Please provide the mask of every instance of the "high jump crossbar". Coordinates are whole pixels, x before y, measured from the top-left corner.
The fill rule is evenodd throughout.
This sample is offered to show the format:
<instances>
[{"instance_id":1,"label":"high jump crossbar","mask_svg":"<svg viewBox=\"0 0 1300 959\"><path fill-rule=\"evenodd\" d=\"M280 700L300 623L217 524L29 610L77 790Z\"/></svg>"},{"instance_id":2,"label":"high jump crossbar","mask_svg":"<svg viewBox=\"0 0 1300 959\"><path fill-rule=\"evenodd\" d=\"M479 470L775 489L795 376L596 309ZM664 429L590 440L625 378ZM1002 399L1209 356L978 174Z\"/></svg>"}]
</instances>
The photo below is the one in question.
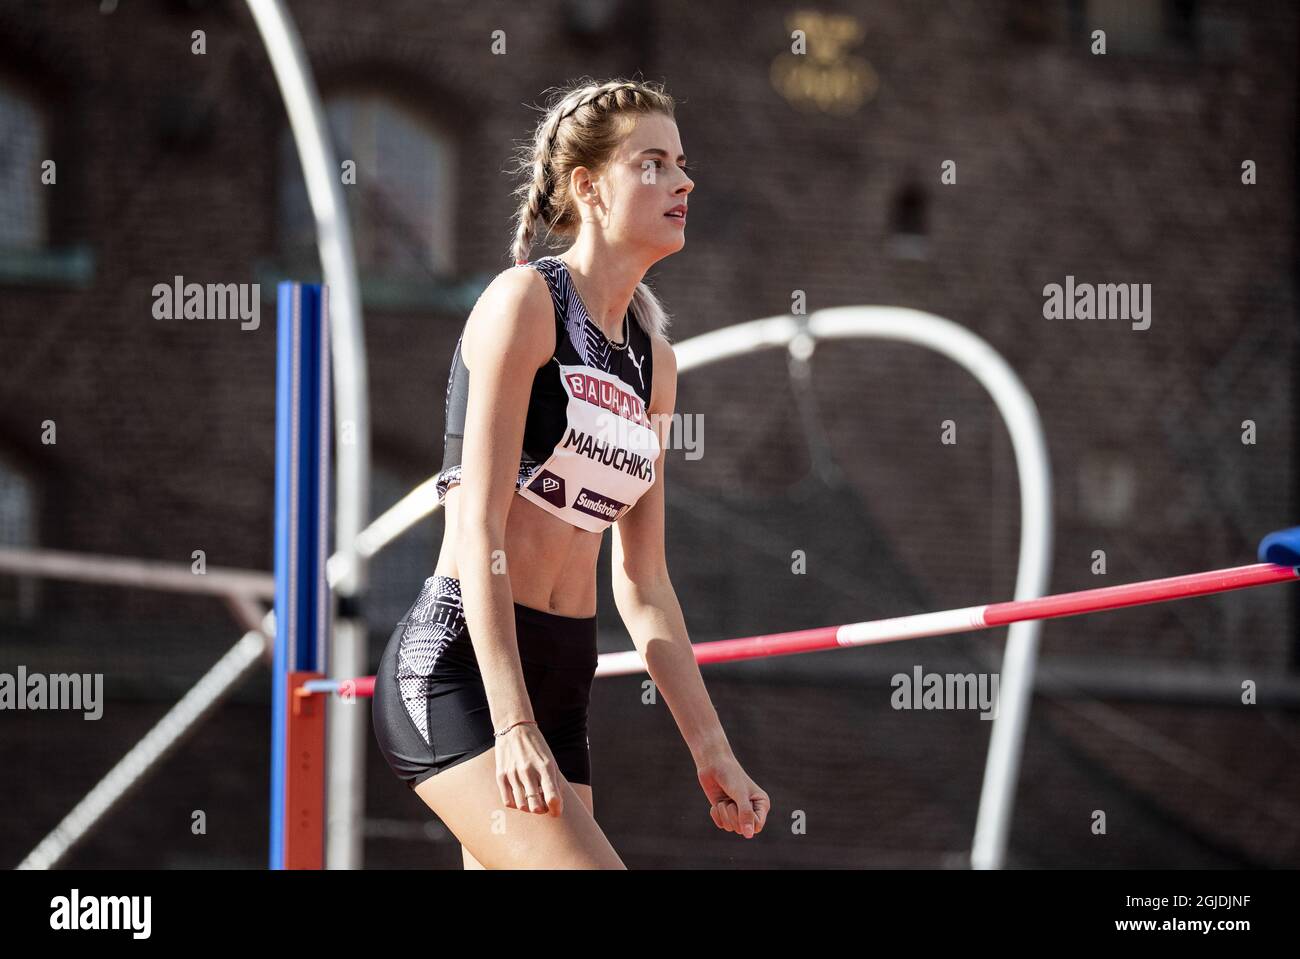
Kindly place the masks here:
<instances>
[{"instance_id":1,"label":"high jump crossbar","mask_svg":"<svg viewBox=\"0 0 1300 959\"><path fill-rule=\"evenodd\" d=\"M1300 566L1280 566L1268 561L1254 564L1046 596L1033 599L973 606L848 624L692 644L697 663L702 665L846 648L1002 627L1013 623L1083 615L1190 598L1300 579ZM346 696L367 697L373 693L374 676L342 680L317 680L304 683L294 691L297 696L338 692ZM647 670L639 650L600 654L596 676L629 675Z\"/></svg>"}]
</instances>

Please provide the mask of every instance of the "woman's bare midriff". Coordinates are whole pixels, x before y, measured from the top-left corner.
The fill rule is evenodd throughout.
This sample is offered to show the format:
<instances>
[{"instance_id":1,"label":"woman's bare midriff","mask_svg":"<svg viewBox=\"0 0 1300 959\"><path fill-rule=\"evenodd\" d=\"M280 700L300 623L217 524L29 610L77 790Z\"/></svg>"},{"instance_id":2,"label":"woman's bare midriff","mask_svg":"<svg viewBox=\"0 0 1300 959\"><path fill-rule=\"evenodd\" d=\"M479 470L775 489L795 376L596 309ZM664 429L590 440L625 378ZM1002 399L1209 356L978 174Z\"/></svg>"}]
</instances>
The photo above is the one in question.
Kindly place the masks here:
<instances>
[{"instance_id":1,"label":"woman's bare midriff","mask_svg":"<svg viewBox=\"0 0 1300 959\"><path fill-rule=\"evenodd\" d=\"M569 617L590 617L596 614L596 570L603 534L578 528L552 515L515 493L507 518L505 536L506 566L514 602L527 607ZM460 488L459 484L450 488L444 498L445 532L434 574L461 578L456 552L455 533L457 526Z\"/></svg>"}]
</instances>

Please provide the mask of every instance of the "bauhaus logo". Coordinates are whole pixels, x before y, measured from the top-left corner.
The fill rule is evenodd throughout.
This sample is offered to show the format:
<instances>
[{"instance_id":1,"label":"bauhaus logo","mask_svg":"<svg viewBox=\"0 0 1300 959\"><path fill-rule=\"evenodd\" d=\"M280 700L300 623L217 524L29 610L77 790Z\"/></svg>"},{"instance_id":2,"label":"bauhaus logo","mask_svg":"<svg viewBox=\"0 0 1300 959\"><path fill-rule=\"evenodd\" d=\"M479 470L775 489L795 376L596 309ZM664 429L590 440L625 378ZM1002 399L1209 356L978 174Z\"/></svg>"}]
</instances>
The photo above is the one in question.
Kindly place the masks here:
<instances>
[{"instance_id":1,"label":"bauhaus logo","mask_svg":"<svg viewBox=\"0 0 1300 959\"><path fill-rule=\"evenodd\" d=\"M624 419L641 426L650 427L644 402L634 393L622 388L617 384L580 371L569 373L566 378L569 391L572 395L601 409L607 410Z\"/></svg>"}]
</instances>

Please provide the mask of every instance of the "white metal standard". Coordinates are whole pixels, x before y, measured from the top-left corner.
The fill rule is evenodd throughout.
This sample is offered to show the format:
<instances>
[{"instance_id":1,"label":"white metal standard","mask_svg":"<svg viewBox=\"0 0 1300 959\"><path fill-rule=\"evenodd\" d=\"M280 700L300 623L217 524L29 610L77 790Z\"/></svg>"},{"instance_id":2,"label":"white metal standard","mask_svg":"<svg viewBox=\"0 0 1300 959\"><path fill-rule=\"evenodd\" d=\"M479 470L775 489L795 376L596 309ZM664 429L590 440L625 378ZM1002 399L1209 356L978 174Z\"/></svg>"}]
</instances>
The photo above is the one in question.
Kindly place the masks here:
<instances>
[{"instance_id":1,"label":"white metal standard","mask_svg":"<svg viewBox=\"0 0 1300 959\"><path fill-rule=\"evenodd\" d=\"M325 114L296 25L282 0L247 0L276 76L302 167L317 234L317 243L329 299L335 398L335 447L338 466L335 525L335 550L344 557L336 594L344 600L363 595L366 579L366 563L355 551L355 541L368 517L370 476L370 438L366 352L353 240L337 162L326 128ZM363 713L332 700L327 706L326 868L360 868L364 812L363 772L370 725ZM365 670L368 661L367 630L360 616L343 613L334 625L326 670L334 677L353 676Z\"/></svg>"},{"instance_id":2,"label":"white metal standard","mask_svg":"<svg viewBox=\"0 0 1300 959\"><path fill-rule=\"evenodd\" d=\"M821 309L807 317L779 316L748 322L698 336L675 346L680 371L767 347L786 346L798 355L808 355L817 340L856 337L893 340L930 348L963 366L989 392L1008 429L1013 448L1021 493L1020 546L1014 600L1044 596L1050 576L1052 529L1050 468L1042 425L1031 396L1007 362L986 341L955 322L914 309L882 306L846 306ZM1040 622L1015 623L1010 627L1001 672L998 714L992 729L971 854L971 867L979 869L999 868L1003 864L1035 671Z\"/></svg>"}]
</instances>

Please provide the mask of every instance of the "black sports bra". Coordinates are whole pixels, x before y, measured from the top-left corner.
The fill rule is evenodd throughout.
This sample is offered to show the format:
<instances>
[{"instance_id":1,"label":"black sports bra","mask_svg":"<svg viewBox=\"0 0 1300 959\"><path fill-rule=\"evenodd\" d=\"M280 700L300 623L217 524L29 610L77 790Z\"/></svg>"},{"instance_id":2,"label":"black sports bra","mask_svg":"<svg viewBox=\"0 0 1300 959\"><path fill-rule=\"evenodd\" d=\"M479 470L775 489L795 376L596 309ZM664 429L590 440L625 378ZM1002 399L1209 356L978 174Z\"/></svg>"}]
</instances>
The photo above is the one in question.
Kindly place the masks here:
<instances>
[{"instance_id":1,"label":"black sports bra","mask_svg":"<svg viewBox=\"0 0 1300 959\"><path fill-rule=\"evenodd\" d=\"M542 273L551 292L556 328L556 350L549 362L534 374L516 485L516 493L575 526L600 533L631 508L653 484L661 444L649 418L653 366L650 336L626 313L624 319L624 339L613 344L588 315L563 261L553 255L527 264ZM443 464L434 484L441 504L448 490L462 481L462 451L470 377L461 357L463 333L455 349L447 388Z\"/></svg>"}]
</instances>

